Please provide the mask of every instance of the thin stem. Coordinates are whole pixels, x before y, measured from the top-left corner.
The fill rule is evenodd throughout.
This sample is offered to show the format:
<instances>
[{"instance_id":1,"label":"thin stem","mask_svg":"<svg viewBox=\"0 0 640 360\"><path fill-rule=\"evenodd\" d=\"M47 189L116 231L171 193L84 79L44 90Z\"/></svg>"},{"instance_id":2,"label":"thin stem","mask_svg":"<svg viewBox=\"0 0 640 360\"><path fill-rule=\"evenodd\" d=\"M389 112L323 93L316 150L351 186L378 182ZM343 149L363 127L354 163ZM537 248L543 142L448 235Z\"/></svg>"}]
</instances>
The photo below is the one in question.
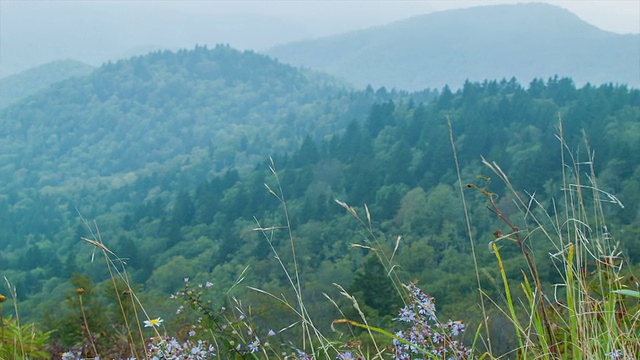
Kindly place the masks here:
<instances>
[{"instance_id":1,"label":"thin stem","mask_svg":"<svg viewBox=\"0 0 640 360\"><path fill-rule=\"evenodd\" d=\"M0 328L1 332L0 339L0 347L4 346L5 331L4 328L4 322L2 310L2 303L7 299L4 295L0 294Z\"/></svg>"},{"instance_id":2,"label":"thin stem","mask_svg":"<svg viewBox=\"0 0 640 360\"><path fill-rule=\"evenodd\" d=\"M480 275L472 232L471 223L467 206L462 179L453 133L451 121L448 114L445 118L447 122L450 140L457 174L458 182L463 208L467 230L467 235L469 239L474 265L475 274L479 292L482 293L482 288ZM486 338L487 344L487 350L491 351L492 348L489 333L489 327L487 314L484 300L484 296L480 295L480 300L485 330L487 334Z\"/></svg>"},{"instance_id":3,"label":"thin stem","mask_svg":"<svg viewBox=\"0 0 640 360\"><path fill-rule=\"evenodd\" d=\"M88 324L86 316L84 309L82 297L82 293L84 292L84 289L80 288L77 291L79 298L81 312L87 336L92 346L94 352L94 356L98 356L98 352L92 337Z\"/></svg>"},{"instance_id":4,"label":"thin stem","mask_svg":"<svg viewBox=\"0 0 640 360\"><path fill-rule=\"evenodd\" d=\"M520 232L519 228L511 223L503 214L495 203L494 199L494 195L484 188L480 190L487 198L494 213L510 228L515 236L515 240L524 256L527 263L527 265L539 292L539 306L545 328L551 344L551 351L555 353L557 351L555 337L551 328L551 326L544 301L545 296L539 276L535 264L534 264L526 247L520 236Z\"/></svg>"}]
</instances>

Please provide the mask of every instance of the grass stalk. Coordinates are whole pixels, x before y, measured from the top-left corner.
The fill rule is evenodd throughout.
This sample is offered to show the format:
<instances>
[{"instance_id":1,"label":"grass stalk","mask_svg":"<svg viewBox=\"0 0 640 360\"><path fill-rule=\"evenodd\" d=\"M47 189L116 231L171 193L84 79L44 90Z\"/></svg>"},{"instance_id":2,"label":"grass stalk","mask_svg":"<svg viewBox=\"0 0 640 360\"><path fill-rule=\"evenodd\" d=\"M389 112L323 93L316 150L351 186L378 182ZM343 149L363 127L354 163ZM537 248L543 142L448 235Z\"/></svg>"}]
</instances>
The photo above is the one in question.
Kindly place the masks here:
<instances>
[{"instance_id":1,"label":"grass stalk","mask_svg":"<svg viewBox=\"0 0 640 360\"><path fill-rule=\"evenodd\" d=\"M459 161L458 159L450 116L447 114L445 118L447 123L449 136L456 170L457 181L463 207L464 217L465 217L466 231L470 245L474 267L474 271L479 293L482 294L482 289L480 273L476 253L471 225L471 221L465 195ZM484 296L480 295L479 298L483 321L486 332L486 342L487 350L491 353L491 339L489 335L489 329L488 322L489 318L487 314Z\"/></svg>"},{"instance_id":2,"label":"grass stalk","mask_svg":"<svg viewBox=\"0 0 640 360\"><path fill-rule=\"evenodd\" d=\"M528 269L533 279L536 286L536 297L538 300L538 311L540 311L545 331L550 343L549 350L553 353L557 353L557 349L555 337L551 327L551 323L547 311L545 301L545 296L541 280L540 279L537 268L532 259L527 247L521 237L520 229L516 226L504 215L495 202L495 194L490 192L485 188L479 188L474 185L467 185L480 190L482 194L486 197L490 205L489 209L504 223L511 229L513 236L508 238L517 244L526 261ZM482 162L502 178L509 187L511 186L506 175L496 163L490 163L483 158ZM517 194L514 190L513 194Z\"/></svg>"},{"instance_id":3,"label":"grass stalk","mask_svg":"<svg viewBox=\"0 0 640 360\"><path fill-rule=\"evenodd\" d=\"M499 249L495 242L492 242L491 245L495 256L498 262L500 274L501 274L503 282L507 304L511 318L511 320L515 326L515 332L517 337L518 343L520 349L524 349L524 344L522 339L521 330L518 325L519 323L516 313L512 298L509 284L502 260L500 254Z\"/></svg>"},{"instance_id":4,"label":"grass stalk","mask_svg":"<svg viewBox=\"0 0 640 360\"><path fill-rule=\"evenodd\" d=\"M86 314L84 309L83 298L84 289L79 287L76 291L77 295L78 295L80 308L84 326L87 337L92 347L93 352L94 356L95 357L99 356L99 353L94 342L87 319Z\"/></svg>"},{"instance_id":5,"label":"grass stalk","mask_svg":"<svg viewBox=\"0 0 640 360\"><path fill-rule=\"evenodd\" d=\"M0 294L0 347L4 346L5 333L5 329L4 320L2 309L3 304L7 299L7 297L2 294Z\"/></svg>"},{"instance_id":6,"label":"grass stalk","mask_svg":"<svg viewBox=\"0 0 640 360\"><path fill-rule=\"evenodd\" d=\"M279 301L294 312L300 319L300 323L302 332L302 350L310 349L312 353L316 352L316 344L314 344L314 339L319 342L319 347L323 349L332 348L333 346L316 327L306 307L303 297L303 291L300 278L298 261L295 246L295 240L291 224L288 207L276 166L274 160L270 157L270 164L269 168L275 180L278 191L274 191L268 184L264 184L269 193L277 199L282 207L286 224L282 226L262 227L259 221L255 219L257 226L253 231L259 231L263 234L280 265L296 297L296 304L295 308L289 304L287 300L276 296L266 291L251 287L248 287L253 290L270 296ZM273 244L274 231L278 229L286 229L291 251L293 267L293 274L286 266L279 255Z\"/></svg>"},{"instance_id":7,"label":"grass stalk","mask_svg":"<svg viewBox=\"0 0 640 360\"><path fill-rule=\"evenodd\" d=\"M9 291L10 296L13 300L13 304L15 316L14 320L16 324L16 329L21 329L20 322L20 318L18 310L17 291L15 287L10 282L6 276L4 278L6 284ZM15 345L16 341L19 346L21 358L25 358L24 340L22 336L22 331L17 331L16 335L17 339L14 339L14 349L16 348Z\"/></svg>"},{"instance_id":8,"label":"grass stalk","mask_svg":"<svg viewBox=\"0 0 640 360\"><path fill-rule=\"evenodd\" d=\"M578 339L579 335L578 328L579 330L578 317L575 310L578 309L578 305L576 301L575 278L573 267L574 266L575 248L574 243L569 244L568 254L566 262L566 289L567 309L569 313L570 337L572 339ZM579 347L575 346L571 346L572 352L574 358L579 358L580 354Z\"/></svg>"}]
</instances>

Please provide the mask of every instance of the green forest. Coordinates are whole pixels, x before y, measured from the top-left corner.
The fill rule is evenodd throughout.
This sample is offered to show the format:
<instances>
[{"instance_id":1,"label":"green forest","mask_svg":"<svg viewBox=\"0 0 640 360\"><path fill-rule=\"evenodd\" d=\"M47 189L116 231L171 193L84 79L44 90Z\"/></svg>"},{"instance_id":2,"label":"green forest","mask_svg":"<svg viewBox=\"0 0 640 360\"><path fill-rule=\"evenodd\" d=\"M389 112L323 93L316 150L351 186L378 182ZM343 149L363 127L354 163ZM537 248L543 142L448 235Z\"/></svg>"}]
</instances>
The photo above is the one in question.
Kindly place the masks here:
<instances>
[{"instance_id":1,"label":"green forest","mask_svg":"<svg viewBox=\"0 0 640 360\"><path fill-rule=\"evenodd\" d=\"M232 307L239 298L261 328L283 329L296 322L296 315L275 299L253 289L294 297L284 268L297 270L308 309L320 329L330 334L333 319L358 316L334 284L339 284L358 299L371 327L392 328L402 303L372 246L393 256L394 269L402 283L416 282L424 292L435 298L442 319L459 319L473 327L481 322L474 262L482 270L481 287L497 298L503 292L494 280L501 277L491 248L497 229L508 230L487 206L487 198L473 187L489 189L503 213L524 232L546 289L560 281L554 267L551 245L541 241L535 225L519 215L511 192L481 160L497 163L523 197L531 200L531 213L564 211L565 203L553 201L577 189L566 189L563 158L571 158L584 185L596 186L589 169L597 175L597 188L602 190L606 225L631 269L640 269L640 90L617 84L575 86L571 78L485 80L414 92L370 88L359 90L326 75L285 65L263 55L221 46L173 52L164 51L106 64L87 75L60 82L0 110L0 272L15 288L22 323L33 322L63 350L84 342L78 321L76 289L82 288L88 324L106 349L117 343L113 321L120 311L114 297L111 278L100 251L82 238L101 242L120 259L150 318L161 317L167 330L184 331L185 315L175 313L179 304L169 296L185 289L185 277L193 284L210 284L205 295L215 307ZM499 248L505 271L516 284L526 266L517 246L508 243ZM513 343L498 312L489 330L508 347ZM456 167L457 159L463 184L467 210L471 226L467 227ZM12 289L3 281L0 294L8 295ZM8 301L2 309L5 316L14 312ZM475 259L469 239L469 229L475 242ZM294 262L288 230L295 242ZM352 206L360 220L342 204Z\"/></svg>"}]
</instances>

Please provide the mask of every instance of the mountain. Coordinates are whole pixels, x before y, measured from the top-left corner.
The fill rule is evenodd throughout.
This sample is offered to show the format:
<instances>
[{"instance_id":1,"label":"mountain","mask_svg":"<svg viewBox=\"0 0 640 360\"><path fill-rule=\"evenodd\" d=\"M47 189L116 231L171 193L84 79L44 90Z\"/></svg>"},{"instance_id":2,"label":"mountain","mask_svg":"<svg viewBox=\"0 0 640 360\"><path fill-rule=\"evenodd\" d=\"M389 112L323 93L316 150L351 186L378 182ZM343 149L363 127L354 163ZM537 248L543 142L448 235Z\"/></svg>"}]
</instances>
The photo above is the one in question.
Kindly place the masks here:
<instances>
[{"instance_id":1,"label":"mountain","mask_svg":"<svg viewBox=\"0 0 640 360\"><path fill-rule=\"evenodd\" d=\"M218 46L212 49L203 47L175 52L164 51L104 65L86 76L67 79L0 111L0 178L6 191L28 188L45 194L93 194L102 187L121 186L153 180L169 186L185 186L230 169L247 170L274 154L293 151L307 135L316 140L346 127L347 122L364 112L377 97L372 91L354 95L340 83L327 76L297 69L249 51L241 52L226 46Z\"/></svg>"},{"instance_id":2,"label":"mountain","mask_svg":"<svg viewBox=\"0 0 640 360\"><path fill-rule=\"evenodd\" d=\"M26 70L17 74L8 76L0 79L0 109L23 98L36 93L59 81L72 77L86 75L93 71L94 67L78 61L72 60L60 60L41 65L31 69Z\"/></svg>"},{"instance_id":3,"label":"mountain","mask_svg":"<svg viewBox=\"0 0 640 360\"><path fill-rule=\"evenodd\" d=\"M578 84L622 83L634 87L640 86L640 34L620 35L601 30L583 21L568 11L551 5L531 3L527 4L486 6L438 12L416 17L383 26L312 40L295 42L274 47L266 52L284 62L320 70L340 77L358 86L374 85L404 89L439 88L445 85L460 85L466 80L477 81L515 77L519 79L548 78L555 75L570 77Z\"/></svg>"},{"instance_id":4,"label":"mountain","mask_svg":"<svg viewBox=\"0 0 640 360\"><path fill-rule=\"evenodd\" d=\"M210 163L214 172L237 163L252 164L256 160L247 153L258 146L261 159L272 152L292 149L310 130L310 119L297 116L303 104L313 108L319 99L331 97L337 89L333 84L317 82L290 66L282 65L264 56L248 52L242 53L223 45L213 49L203 47L175 53L166 51L106 64L88 76L69 79L7 108L0 114L3 160L0 178L9 179L13 171L25 170L31 180L22 179L22 185L64 187L69 184L101 177L123 176L131 172L139 174L150 167L176 173L198 164ZM323 124L313 124L318 135L335 130L335 117Z\"/></svg>"},{"instance_id":5,"label":"mountain","mask_svg":"<svg viewBox=\"0 0 640 360\"><path fill-rule=\"evenodd\" d=\"M3 265L0 274L16 281L26 297L38 291L45 281L56 288L75 272L92 272L84 252L77 249L81 237L91 236L83 219L93 219L105 229L101 234L127 247L121 228L131 235L141 221L158 230L157 241L131 240L147 254L160 254L185 238L180 233L185 221L211 221L215 216L222 232L241 216L256 214L260 210L256 204L273 200L264 189L264 177L246 184L238 178L259 169L264 173L269 155L284 160L298 149L344 131L351 122L364 120L372 103L411 98L418 103L432 100L435 94L429 91L410 94L380 90L355 91L329 76L292 67L251 51L240 51L221 45L214 48L200 47L175 52L160 51L104 65L84 76L68 78L0 110L0 261ZM218 256L221 263L235 245L235 234L229 233ZM191 219L193 204L190 194L198 189L201 200L197 208L203 219ZM145 258L146 268L141 269L141 279L146 279L154 270L155 260ZM313 148L308 155L291 157L297 163L305 163L314 157ZM41 268L58 269L69 260L64 272L44 274ZM165 219L157 219L173 207L176 213ZM23 272L28 267L36 269L39 275ZM212 236L219 240L224 236L216 231Z\"/></svg>"}]
</instances>

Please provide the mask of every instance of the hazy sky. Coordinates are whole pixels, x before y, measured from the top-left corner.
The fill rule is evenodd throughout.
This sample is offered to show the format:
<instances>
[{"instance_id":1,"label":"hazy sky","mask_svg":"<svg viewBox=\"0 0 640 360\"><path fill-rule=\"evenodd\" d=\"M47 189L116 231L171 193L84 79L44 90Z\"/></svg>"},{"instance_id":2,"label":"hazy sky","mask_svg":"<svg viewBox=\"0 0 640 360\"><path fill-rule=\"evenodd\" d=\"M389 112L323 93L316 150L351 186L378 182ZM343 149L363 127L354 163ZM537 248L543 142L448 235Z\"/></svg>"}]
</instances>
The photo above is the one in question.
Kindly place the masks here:
<instances>
[{"instance_id":1,"label":"hazy sky","mask_svg":"<svg viewBox=\"0 0 640 360\"><path fill-rule=\"evenodd\" d=\"M264 1L188 1L180 2L170 1L160 2L162 5L185 11L205 11L215 13L234 14L243 13L264 14L279 18L295 19L311 26L323 29L328 32L334 27L339 31L382 24L409 17L434 11L494 4L510 4L530 2L542 2L552 4L569 10L586 21L604 30L621 33L640 33L640 0L598 0L525 1L503 0L415 0L377 1L373 0L347 1Z\"/></svg>"},{"instance_id":2,"label":"hazy sky","mask_svg":"<svg viewBox=\"0 0 640 360\"><path fill-rule=\"evenodd\" d=\"M107 59L116 59L160 48L190 48L197 44L227 43L236 48L262 50L281 43L339 33L384 24L414 16L442 10L491 4L516 3L520 1L417 1L336 1L213 1L149 1L66 1L0 0L0 78L52 60L72 58L97 66ZM544 1L567 9L588 22L604 30L621 33L640 33L640 0L609 1L567 0L561 1Z\"/></svg>"}]
</instances>

